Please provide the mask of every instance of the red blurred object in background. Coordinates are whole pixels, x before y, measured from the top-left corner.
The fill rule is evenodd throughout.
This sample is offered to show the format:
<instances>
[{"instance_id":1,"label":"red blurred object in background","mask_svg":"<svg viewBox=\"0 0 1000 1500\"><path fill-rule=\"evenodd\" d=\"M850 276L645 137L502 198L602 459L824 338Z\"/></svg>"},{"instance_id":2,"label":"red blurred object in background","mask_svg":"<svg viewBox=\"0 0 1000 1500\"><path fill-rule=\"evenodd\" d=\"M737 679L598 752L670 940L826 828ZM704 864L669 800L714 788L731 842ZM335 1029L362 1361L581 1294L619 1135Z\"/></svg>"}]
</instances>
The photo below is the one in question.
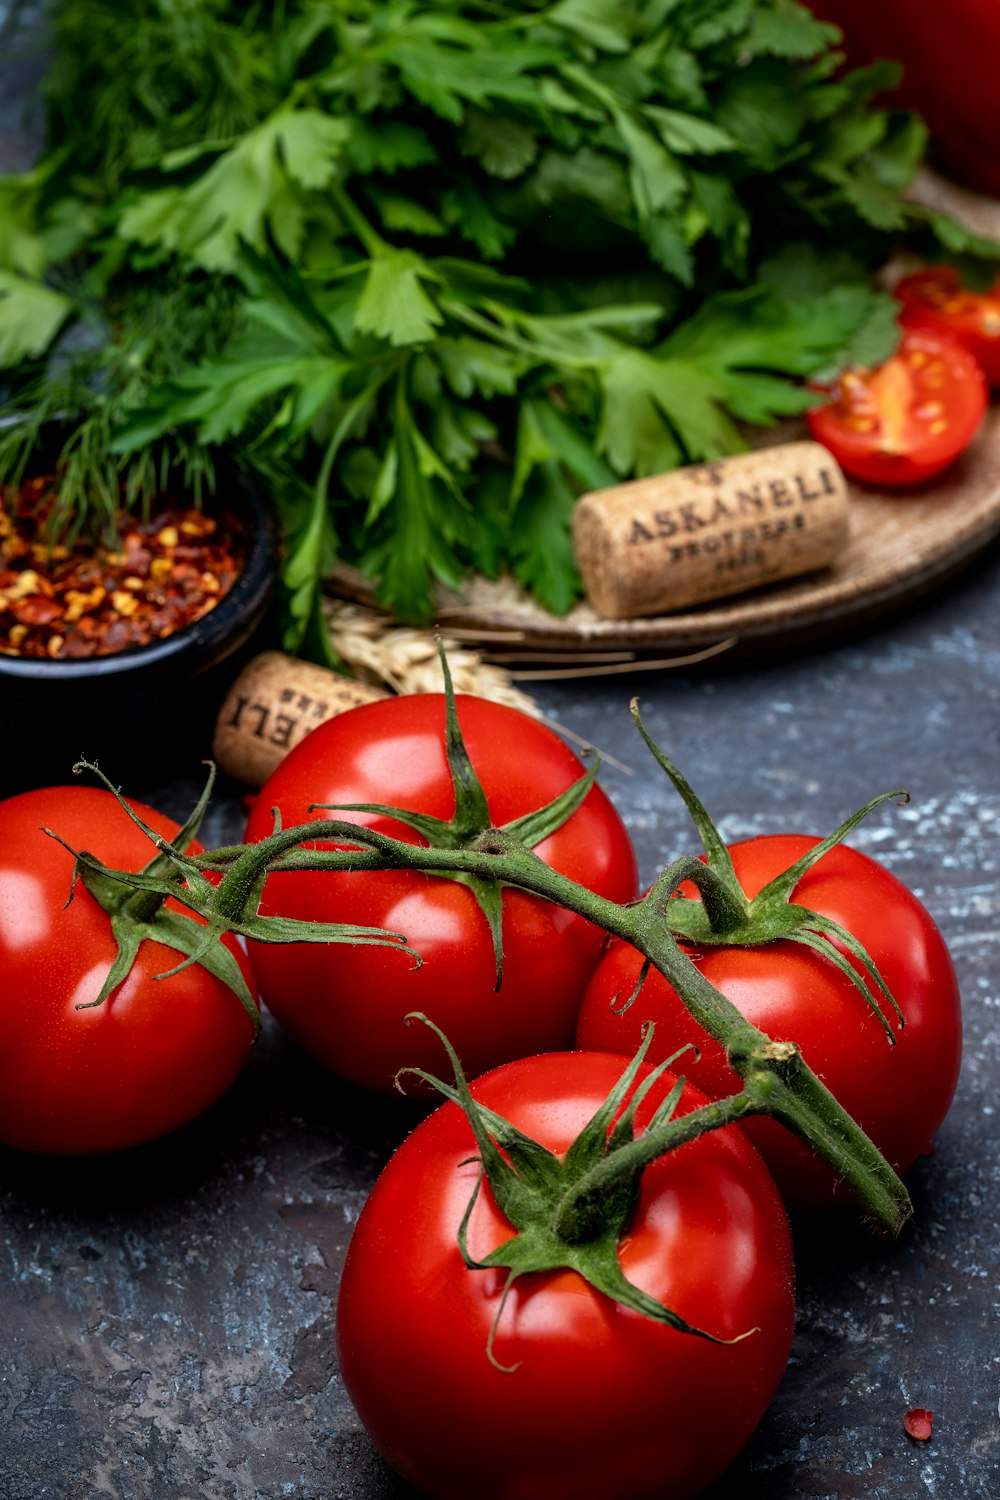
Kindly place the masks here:
<instances>
[{"instance_id":1,"label":"red blurred object in background","mask_svg":"<svg viewBox=\"0 0 1000 1500\"><path fill-rule=\"evenodd\" d=\"M947 7L922 0L808 0L815 15L840 27L844 34L844 48L852 65L864 65L880 57L899 61L905 70L903 81L891 100L922 115L931 133L931 157L953 176L981 191L1000 196L1000 108L997 79L1000 68L1000 3L996 0L951 0Z\"/></svg>"}]
</instances>

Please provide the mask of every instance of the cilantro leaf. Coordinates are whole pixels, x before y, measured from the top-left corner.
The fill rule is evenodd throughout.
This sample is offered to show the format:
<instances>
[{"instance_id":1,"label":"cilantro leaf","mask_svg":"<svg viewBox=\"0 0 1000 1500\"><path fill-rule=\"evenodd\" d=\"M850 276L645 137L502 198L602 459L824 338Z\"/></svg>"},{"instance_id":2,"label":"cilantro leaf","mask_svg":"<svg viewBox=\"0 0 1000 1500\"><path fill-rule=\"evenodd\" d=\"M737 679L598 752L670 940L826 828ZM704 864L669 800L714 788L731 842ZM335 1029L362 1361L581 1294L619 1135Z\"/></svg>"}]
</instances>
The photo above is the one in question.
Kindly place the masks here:
<instances>
[{"instance_id":1,"label":"cilantro leaf","mask_svg":"<svg viewBox=\"0 0 1000 1500\"><path fill-rule=\"evenodd\" d=\"M168 252L184 253L205 269L235 270L242 240L259 251L265 250L268 233L287 256L294 261L302 242L304 219L303 191L327 187L350 134L347 123L316 110L283 107L218 156L213 165L188 186L168 186L145 193L125 208L118 222L118 233L125 239Z\"/></svg>"},{"instance_id":2,"label":"cilantro leaf","mask_svg":"<svg viewBox=\"0 0 1000 1500\"><path fill-rule=\"evenodd\" d=\"M571 540L570 526L573 510L579 491L571 486L560 464L553 458L536 463L527 477L518 503L516 521L509 534L509 550L514 576L543 606L556 616L564 616L582 592Z\"/></svg>"},{"instance_id":3,"label":"cilantro leaf","mask_svg":"<svg viewBox=\"0 0 1000 1500\"><path fill-rule=\"evenodd\" d=\"M766 53L790 59L811 59L839 41L839 29L816 18L802 4L781 2L774 6L757 8L751 19L745 46L749 55Z\"/></svg>"},{"instance_id":4,"label":"cilantro leaf","mask_svg":"<svg viewBox=\"0 0 1000 1500\"><path fill-rule=\"evenodd\" d=\"M667 148L675 153L705 155L738 150L738 142L731 134L713 121L688 113L647 103L643 111L645 119L652 123Z\"/></svg>"},{"instance_id":5,"label":"cilantro leaf","mask_svg":"<svg viewBox=\"0 0 1000 1500\"><path fill-rule=\"evenodd\" d=\"M601 462L579 429L549 400L536 396L526 398L521 405L514 466L507 516L508 547L515 576L551 613L563 616L580 595L581 585L570 538L570 523L575 502L583 488L599 488L614 482L614 473Z\"/></svg>"},{"instance_id":6,"label":"cilantro leaf","mask_svg":"<svg viewBox=\"0 0 1000 1500\"><path fill-rule=\"evenodd\" d=\"M346 150L348 159L355 170L365 176L380 173L390 175L406 168L410 169L435 163L438 153L425 130L405 121L390 117L356 118L352 123L352 129Z\"/></svg>"},{"instance_id":7,"label":"cilantro leaf","mask_svg":"<svg viewBox=\"0 0 1000 1500\"><path fill-rule=\"evenodd\" d=\"M0 270L0 368L11 368L26 359L37 357L46 351L72 311L72 301L65 294L11 270Z\"/></svg>"},{"instance_id":8,"label":"cilantro leaf","mask_svg":"<svg viewBox=\"0 0 1000 1500\"><path fill-rule=\"evenodd\" d=\"M420 431L405 394L404 381L401 376L393 403L394 429L386 445L383 462L368 506L365 529L371 534L360 555L361 566L380 580L380 599L404 621L425 621L433 612L432 584L435 579L456 586L463 572L456 558L456 547L471 540L471 510L456 483L452 473Z\"/></svg>"},{"instance_id":9,"label":"cilantro leaf","mask_svg":"<svg viewBox=\"0 0 1000 1500\"><path fill-rule=\"evenodd\" d=\"M537 135L525 125L514 119L497 119L478 108L467 112L461 137L461 147L464 154L475 157L488 175L503 179L515 178L523 174L532 164L538 155L539 143Z\"/></svg>"},{"instance_id":10,"label":"cilantro leaf","mask_svg":"<svg viewBox=\"0 0 1000 1500\"><path fill-rule=\"evenodd\" d=\"M615 0L559 0L547 13L549 23L574 33L601 51L612 53L627 53L635 40L636 25L634 14Z\"/></svg>"},{"instance_id":11,"label":"cilantro leaf","mask_svg":"<svg viewBox=\"0 0 1000 1500\"><path fill-rule=\"evenodd\" d=\"M768 425L806 406L805 381L850 361L878 362L896 341L895 309L872 275L900 245L992 280L1000 247L909 197L928 137L921 121L880 102L899 76L893 63L844 68L833 30L797 0L560 0L529 7L475 0L351 0L349 7L294 0L282 6L63 0L53 9L54 55L46 85L50 145L32 172L0 178L0 353L13 411L35 423L54 411L75 411L87 436L63 499L76 525L92 491L104 505L124 472L128 498L147 493L153 470L207 474L218 447L257 467L276 496L286 535L283 623L290 648L323 652L322 577L335 553L370 572L384 602L409 621L430 618L437 582L457 583L468 565L512 573L551 610L565 610L577 591L568 518L577 492L739 449L746 424ZM106 344L97 360L79 349L95 327ZM0 467L21 449L0 443Z\"/></svg>"},{"instance_id":12,"label":"cilantro leaf","mask_svg":"<svg viewBox=\"0 0 1000 1500\"><path fill-rule=\"evenodd\" d=\"M355 313L355 325L358 330L372 333L398 347L426 342L443 321L443 315L425 290L423 282L436 279L431 267L413 251L393 248L377 255L368 264L363 291Z\"/></svg>"}]
</instances>

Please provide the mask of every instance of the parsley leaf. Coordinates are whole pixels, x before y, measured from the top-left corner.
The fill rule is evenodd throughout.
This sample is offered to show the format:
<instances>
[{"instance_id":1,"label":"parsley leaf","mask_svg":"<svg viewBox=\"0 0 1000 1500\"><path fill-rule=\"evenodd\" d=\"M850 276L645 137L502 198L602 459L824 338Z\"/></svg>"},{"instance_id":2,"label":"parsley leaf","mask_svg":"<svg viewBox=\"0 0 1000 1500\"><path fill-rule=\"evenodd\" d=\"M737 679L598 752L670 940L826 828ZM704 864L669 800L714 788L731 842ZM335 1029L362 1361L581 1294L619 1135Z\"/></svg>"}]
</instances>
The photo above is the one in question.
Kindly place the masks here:
<instances>
[{"instance_id":1,"label":"parsley leaf","mask_svg":"<svg viewBox=\"0 0 1000 1500\"><path fill-rule=\"evenodd\" d=\"M44 353L72 311L72 302L65 294L11 270L0 270L0 368L8 368Z\"/></svg>"},{"instance_id":2,"label":"parsley leaf","mask_svg":"<svg viewBox=\"0 0 1000 1500\"><path fill-rule=\"evenodd\" d=\"M30 172L0 179L0 359L22 434L56 410L81 434L95 494L106 497L119 474L135 499L157 473L208 474L220 448L258 470L277 502L285 532L284 629L289 649L323 652L322 585L332 557L340 554L376 579L381 600L408 621L432 617L437 583L458 586L466 569L508 570L552 612L566 611L579 592L568 523L579 492L739 449L749 426L768 426L808 405L804 382L850 361L878 362L897 338L895 310L872 276L900 245L992 276L1000 247L912 200L909 190L927 143L922 122L878 102L898 76L892 63L844 70L833 30L797 0L561 0L529 8L506 0L351 0L349 7L299 0L249 8L235 0L164 4L159 0L59 0L46 92L50 146ZM74 526L86 520L87 475L78 464L63 499ZM24 458L22 441L0 442L0 479Z\"/></svg>"},{"instance_id":3,"label":"parsley leaf","mask_svg":"<svg viewBox=\"0 0 1000 1500\"><path fill-rule=\"evenodd\" d=\"M117 228L122 238L187 256L205 269L235 270L241 240L262 251L270 234L278 248L293 261L301 248L304 225L303 192L327 187L349 136L347 123L314 110L283 107L219 155L212 165L189 185L165 187L144 194L123 210ZM165 171L187 165L187 152L165 158Z\"/></svg>"},{"instance_id":4,"label":"parsley leaf","mask_svg":"<svg viewBox=\"0 0 1000 1500\"><path fill-rule=\"evenodd\" d=\"M425 289L424 282L434 279L434 273L423 259L408 249L392 249L377 255L368 265L363 291L355 315L355 326L361 331L371 333L395 346L425 343L444 319Z\"/></svg>"}]
</instances>

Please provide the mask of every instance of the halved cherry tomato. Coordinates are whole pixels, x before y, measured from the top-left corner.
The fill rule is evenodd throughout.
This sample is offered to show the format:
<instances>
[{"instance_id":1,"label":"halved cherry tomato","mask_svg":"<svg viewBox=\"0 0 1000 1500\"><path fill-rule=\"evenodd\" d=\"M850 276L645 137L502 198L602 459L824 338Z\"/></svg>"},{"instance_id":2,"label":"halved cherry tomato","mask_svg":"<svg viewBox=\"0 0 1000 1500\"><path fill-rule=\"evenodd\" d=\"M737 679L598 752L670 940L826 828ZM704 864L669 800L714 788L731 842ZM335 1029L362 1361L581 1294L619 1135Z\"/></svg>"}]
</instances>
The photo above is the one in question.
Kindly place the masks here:
<instances>
[{"instance_id":1,"label":"halved cherry tomato","mask_svg":"<svg viewBox=\"0 0 1000 1500\"><path fill-rule=\"evenodd\" d=\"M905 327L927 328L951 334L978 360L990 385L1000 385L1000 276L988 291L976 292L963 285L955 268L948 266L933 266L905 277L897 283L894 292L901 305L900 319Z\"/></svg>"},{"instance_id":2,"label":"halved cherry tomato","mask_svg":"<svg viewBox=\"0 0 1000 1500\"><path fill-rule=\"evenodd\" d=\"M905 327L896 353L881 366L846 370L830 388L831 400L806 412L813 438L828 448L847 474L870 485L893 489L917 485L942 471L968 447L979 427L988 405L987 381L976 359L953 337L930 329Z\"/></svg>"}]
</instances>

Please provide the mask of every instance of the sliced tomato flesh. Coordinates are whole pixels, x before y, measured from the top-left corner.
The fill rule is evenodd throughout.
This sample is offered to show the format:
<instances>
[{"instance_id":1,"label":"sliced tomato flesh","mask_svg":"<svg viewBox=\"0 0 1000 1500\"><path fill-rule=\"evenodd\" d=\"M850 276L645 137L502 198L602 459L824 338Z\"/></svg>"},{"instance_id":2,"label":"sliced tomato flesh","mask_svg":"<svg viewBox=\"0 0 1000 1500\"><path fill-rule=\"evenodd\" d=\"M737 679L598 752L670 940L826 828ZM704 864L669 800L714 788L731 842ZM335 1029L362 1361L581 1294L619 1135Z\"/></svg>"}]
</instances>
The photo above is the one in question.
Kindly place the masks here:
<instances>
[{"instance_id":1,"label":"sliced tomato flesh","mask_svg":"<svg viewBox=\"0 0 1000 1500\"><path fill-rule=\"evenodd\" d=\"M870 485L892 489L916 486L940 473L964 451L978 430L988 405L986 378L973 356L953 337L925 328L904 328L896 353L880 367L847 369L827 391L830 400L811 409L806 415L813 437L829 449L847 475Z\"/></svg>"},{"instance_id":2,"label":"sliced tomato flesh","mask_svg":"<svg viewBox=\"0 0 1000 1500\"><path fill-rule=\"evenodd\" d=\"M986 291L975 291L962 283L957 271L952 266L933 266L901 278L894 290L901 307L900 317L904 326L928 328L953 335L979 361L990 384L1000 385L1000 276Z\"/></svg>"}]
</instances>

